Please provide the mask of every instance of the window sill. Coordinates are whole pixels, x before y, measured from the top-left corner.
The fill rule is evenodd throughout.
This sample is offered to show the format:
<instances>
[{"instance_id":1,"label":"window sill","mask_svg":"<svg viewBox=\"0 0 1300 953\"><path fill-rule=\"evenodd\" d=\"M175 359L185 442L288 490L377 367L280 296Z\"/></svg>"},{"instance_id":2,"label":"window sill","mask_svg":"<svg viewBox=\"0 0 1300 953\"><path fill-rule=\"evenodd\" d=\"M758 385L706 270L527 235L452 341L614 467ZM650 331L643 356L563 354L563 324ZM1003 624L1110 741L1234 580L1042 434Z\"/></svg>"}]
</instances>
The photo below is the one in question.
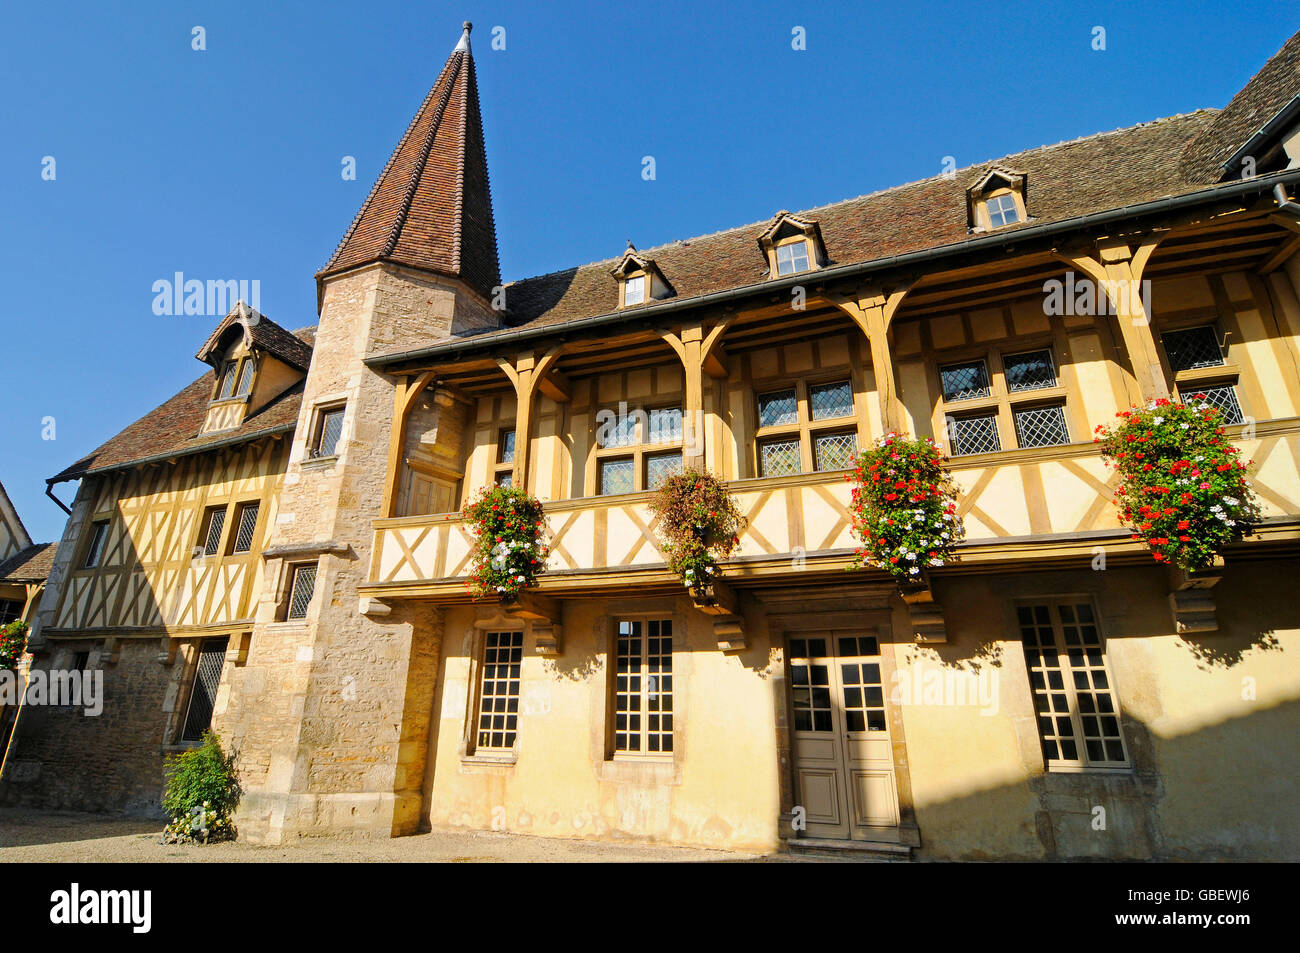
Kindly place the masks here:
<instances>
[{"instance_id":1,"label":"window sill","mask_svg":"<svg viewBox=\"0 0 1300 953\"><path fill-rule=\"evenodd\" d=\"M328 469L333 467L339 458L337 454L328 456L304 458L300 463L300 468L304 470L324 469Z\"/></svg>"},{"instance_id":2,"label":"window sill","mask_svg":"<svg viewBox=\"0 0 1300 953\"><path fill-rule=\"evenodd\" d=\"M459 759L462 771L469 773L512 773L518 761L517 753L498 756L481 754L461 755Z\"/></svg>"}]
</instances>

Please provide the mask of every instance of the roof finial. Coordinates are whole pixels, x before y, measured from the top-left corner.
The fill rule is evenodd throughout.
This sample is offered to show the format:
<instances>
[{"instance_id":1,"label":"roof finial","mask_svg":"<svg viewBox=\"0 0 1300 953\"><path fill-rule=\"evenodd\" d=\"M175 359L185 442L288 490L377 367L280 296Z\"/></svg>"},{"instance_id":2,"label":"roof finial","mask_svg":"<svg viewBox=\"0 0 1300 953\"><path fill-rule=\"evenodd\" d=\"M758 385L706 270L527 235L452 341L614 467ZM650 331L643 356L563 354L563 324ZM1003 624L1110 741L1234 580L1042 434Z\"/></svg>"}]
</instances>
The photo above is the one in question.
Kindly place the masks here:
<instances>
[{"instance_id":1,"label":"roof finial","mask_svg":"<svg viewBox=\"0 0 1300 953\"><path fill-rule=\"evenodd\" d=\"M636 248L631 239L629 237L626 250L635 252Z\"/></svg>"},{"instance_id":2,"label":"roof finial","mask_svg":"<svg viewBox=\"0 0 1300 953\"><path fill-rule=\"evenodd\" d=\"M470 34L472 30L472 23L468 20L463 22L463 33L458 43L452 53L463 51L468 53L471 52L470 41Z\"/></svg>"}]
</instances>

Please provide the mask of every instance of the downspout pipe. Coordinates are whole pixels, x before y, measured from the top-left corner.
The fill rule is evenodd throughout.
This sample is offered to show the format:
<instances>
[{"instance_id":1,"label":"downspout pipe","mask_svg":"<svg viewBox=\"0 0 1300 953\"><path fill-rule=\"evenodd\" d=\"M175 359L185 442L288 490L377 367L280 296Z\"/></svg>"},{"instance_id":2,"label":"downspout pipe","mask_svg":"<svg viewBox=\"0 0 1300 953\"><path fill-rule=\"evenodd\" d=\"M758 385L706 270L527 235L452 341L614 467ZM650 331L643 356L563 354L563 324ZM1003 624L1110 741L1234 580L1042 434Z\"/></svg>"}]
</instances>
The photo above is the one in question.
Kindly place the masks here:
<instances>
[{"instance_id":1,"label":"downspout pipe","mask_svg":"<svg viewBox=\"0 0 1300 953\"><path fill-rule=\"evenodd\" d=\"M72 510L53 494L53 489L54 481L47 481L46 484L45 494L54 502L68 515L72 516Z\"/></svg>"},{"instance_id":2,"label":"downspout pipe","mask_svg":"<svg viewBox=\"0 0 1300 953\"><path fill-rule=\"evenodd\" d=\"M1286 211L1300 219L1300 204L1288 198L1284 184L1279 183L1273 187L1273 194L1278 204L1279 211Z\"/></svg>"}]
</instances>

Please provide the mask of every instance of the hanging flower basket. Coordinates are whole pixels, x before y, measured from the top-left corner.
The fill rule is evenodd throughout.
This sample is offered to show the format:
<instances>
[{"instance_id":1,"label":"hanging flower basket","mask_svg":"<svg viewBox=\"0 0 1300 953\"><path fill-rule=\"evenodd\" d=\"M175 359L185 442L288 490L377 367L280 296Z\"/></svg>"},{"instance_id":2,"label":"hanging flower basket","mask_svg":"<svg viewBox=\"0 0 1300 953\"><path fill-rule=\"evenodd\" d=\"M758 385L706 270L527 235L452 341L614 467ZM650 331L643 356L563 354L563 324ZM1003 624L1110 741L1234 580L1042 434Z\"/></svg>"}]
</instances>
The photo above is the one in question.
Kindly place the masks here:
<instances>
[{"instance_id":1,"label":"hanging flower basket","mask_svg":"<svg viewBox=\"0 0 1300 953\"><path fill-rule=\"evenodd\" d=\"M656 532L669 567L699 601L710 602L713 586L719 576L717 562L728 557L737 548L745 520L723 482L708 472L690 469L681 473L667 477L653 495L649 504L658 521Z\"/></svg>"},{"instance_id":2,"label":"hanging flower basket","mask_svg":"<svg viewBox=\"0 0 1300 953\"><path fill-rule=\"evenodd\" d=\"M1219 410L1204 401L1204 395L1195 395L1188 404L1163 399L1116 414L1120 421L1109 427L1097 426L1094 441L1100 444L1104 458L1121 478L1113 498L1121 521L1133 528L1133 539L1145 541L1156 561L1193 573L1215 564L1215 558L1226 545L1237 540L1259 516L1258 502L1247 478L1246 465L1236 459L1240 451L1227 441Z\"/></svg>"},{"instance_id":3,"label":"hanging flower basket","mask_svg":"<svg viewBox=\"0 0 1300 953\"><path fill-rule=\"evenodd\" d=\"M24 654L29 627L27 623L20 620L16 620L4 626L0 626L0 670L9 670L16 669Z\"/></svg>"},{"instance_id":4,"label":"hanging flower basket","mask_svg":"<svg viewBox=\"0 0 1300 953\"><path fill-rule=\"evenodd\" d=\"M464 509L462 514L476 540L466 589L476 598L496 597L505 605L512 604L522 591L535 584L537 575L543 572L549 551L546 541L548 531L541 502L522 488L491 486L483 489Z\"/></svg>"},{"instance_id":5,"label":"hanging flower basket","mask_svg":"<svg viewBox=\"0 0 1300 953\"><path fill-rule=\"evenodd\" d=\"M957 513L957 493L938 447L931 439L911 439L892 432L878 440L873 448L860 453L854 471L845 478L854 484L850 505L853 532L860 544L850 568L874 567L892 574L905 592L927 588L929 570L952 561L955 547L964 539L964 527Z\"/></svg>"}]
</instances>

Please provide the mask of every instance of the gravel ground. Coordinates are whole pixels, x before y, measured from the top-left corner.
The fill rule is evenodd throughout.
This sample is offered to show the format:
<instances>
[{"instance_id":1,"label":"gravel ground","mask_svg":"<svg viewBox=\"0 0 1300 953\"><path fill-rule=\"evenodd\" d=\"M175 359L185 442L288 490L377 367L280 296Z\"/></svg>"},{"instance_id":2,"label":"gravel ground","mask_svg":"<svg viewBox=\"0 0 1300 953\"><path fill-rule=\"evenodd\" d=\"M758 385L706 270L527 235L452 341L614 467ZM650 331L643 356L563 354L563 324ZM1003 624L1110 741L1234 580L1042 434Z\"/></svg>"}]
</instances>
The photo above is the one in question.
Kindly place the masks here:
<instances>
[{"instance_id":1,"label":"gravel ground","mask_svg":"<svg viewBox=\"0 0 1300 953\"><path fill-rule=\"evenodd\" d=\"M764 855L715 850L618 844L477 831L444 831L380 841L344 841L320 838L287 846L258 847L239 842L197 846L163 845L159 839L161 822L92 814L11 809L0 809L0 864L24 862L462 862L747 862L809 860L780 854Z\"/></svg>"}]
</instances>

